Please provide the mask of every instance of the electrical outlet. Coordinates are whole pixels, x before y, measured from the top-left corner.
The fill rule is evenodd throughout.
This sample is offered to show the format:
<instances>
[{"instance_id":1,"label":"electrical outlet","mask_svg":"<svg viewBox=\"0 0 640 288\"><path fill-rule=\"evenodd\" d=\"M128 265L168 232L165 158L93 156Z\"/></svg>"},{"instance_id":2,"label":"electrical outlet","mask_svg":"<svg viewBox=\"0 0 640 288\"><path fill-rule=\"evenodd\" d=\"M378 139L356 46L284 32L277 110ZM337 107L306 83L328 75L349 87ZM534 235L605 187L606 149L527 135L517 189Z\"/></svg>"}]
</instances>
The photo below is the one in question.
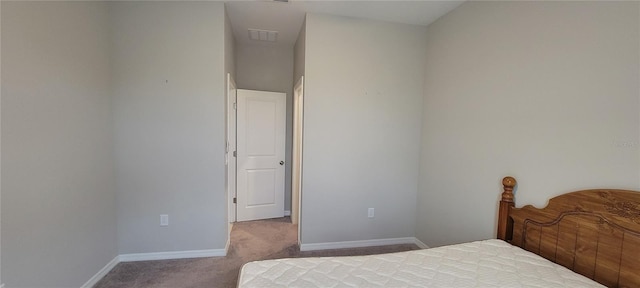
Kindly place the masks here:
<instances>
[{"instance_id":1,"label":"electrical outlet","mask_svg":"<svg viewBox=\"0 0 640 288\"><path fill-rule=\"evenodd\" d=\"M161 214L160 217L160 226L168 226L169 224L169 216L166 214Z\"/></svg>"},{"instance_id":2,"label":"electrical outlet","mask_svg":"<svg viewBox=\"0 0 640 288\"><path fill-rule=\"evenodd\" d=\"M374 218L374 208L368 208L368 218Z\"/></svg>"}]
</instances>

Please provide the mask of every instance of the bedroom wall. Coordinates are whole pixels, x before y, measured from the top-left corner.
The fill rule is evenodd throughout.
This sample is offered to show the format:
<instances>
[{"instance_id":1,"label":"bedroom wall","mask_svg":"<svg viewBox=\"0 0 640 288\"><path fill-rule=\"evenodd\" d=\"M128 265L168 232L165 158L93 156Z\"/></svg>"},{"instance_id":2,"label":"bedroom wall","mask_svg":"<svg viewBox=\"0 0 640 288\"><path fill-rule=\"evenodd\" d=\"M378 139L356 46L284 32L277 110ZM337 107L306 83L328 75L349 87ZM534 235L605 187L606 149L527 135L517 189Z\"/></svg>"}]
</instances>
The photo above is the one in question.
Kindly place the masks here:
<instances>
[{"instance_id":1,"label":"bedroom wall","mask_svg":"<svg viewBox=\"0 0 640 288\"><path fill-rule=\"evenodd\" d=\"M424 27L317 14L308 14L306 20L304 156L302 207L302 244L343 241L414 237L416 200L420 146L422 92L426 43ZM375 218L367 218L368 207L375 208Z\"/></svg>"},{"instance_id":2,"label":"bedroom wall","mask_svg":"<svg viewBox=\"0 0 640 288\"><path fill-rule=\"evenodd\" d=\"M113 2L111 11L112 15L115 135L115 143L118 198L118 241L120 254L194 250L224 249L227 239L227 197L225 189L225 105L224 2ZM159 227L159 214L169 214L169 226Z\"/></svg>"},{"instance_id":3,"label":"bedroom wall","mask_svg":"<svg viewBox=\"0 0 640 288\"><path fill-rule=\"evenodd\" d=\"M305 55L306 33L306 20L304 21L298 36L298 37L294 46L294 75L293 79L294 85L299 80L301 76L304 76L305 64Z\"/></svg>"},{"instance_id":4,"label":"bedroom wall","mask_svg":"<svg viewBox=\"0 0 640 288\"><path fill-rule=\"evenodd\" d=\"M467 2L429 26L427 34L426 67L420 177L418 197L417 237L427 245L434 246L495 237L497 206L503 176L512 175L520 182L515 196L517 205L532 204L543 208L548 198L562 193L584 188L605 187L640 189L639 86L639 2Z\"/></svg>"},{"instance_id":5,"label":"bedroom wall","mask_svg":"<svg viewBox=\"0 0 640 288\"><path fill-rule=\"evenodd\" d=\"M109 25L108 8L103 2L15 2L1 1L2 53L2 161L2 279L7 287L80 287L117 255L116 202L113 155L113 132L110 91Z\"/></svg>"},{"instance_id":6,"label":"bedroom wall","mask_svg":"<svg viewBox=\"0 0 640 288\"><path fill-rule=\"evenodd\" d=\"M291 163L292 147L292 124L293 102L292 93L294 84L293 79L294 54L292 46L286 45L273 45L270 43L262 43L256 42L256 44L250 45L238 42L236 59L237 67L237 76L236 83L239 89L245 89L278 92L286 93L286 134L285 163ZM287 164L285 171L285 210L291 211L291 165Z\"/></svg>"},{"instance_id":7,"label":"bedroom wall","mask_svg":"<svg viewBox=\"0 0 640 288\"><path fill-rule=\"evenodd\" d=\"M226 78L226 73L230 73L234 79L236 76L236 40L235 40L230 20L227 13L226 14L226 8L224 14L225 20L224 24L225 30L224 34L225 44L224 56L225 66L225 76ZM226 80L224 84L226 85ZM225 90L226 92L226 86Z\"/></svg>"}]
</instances>

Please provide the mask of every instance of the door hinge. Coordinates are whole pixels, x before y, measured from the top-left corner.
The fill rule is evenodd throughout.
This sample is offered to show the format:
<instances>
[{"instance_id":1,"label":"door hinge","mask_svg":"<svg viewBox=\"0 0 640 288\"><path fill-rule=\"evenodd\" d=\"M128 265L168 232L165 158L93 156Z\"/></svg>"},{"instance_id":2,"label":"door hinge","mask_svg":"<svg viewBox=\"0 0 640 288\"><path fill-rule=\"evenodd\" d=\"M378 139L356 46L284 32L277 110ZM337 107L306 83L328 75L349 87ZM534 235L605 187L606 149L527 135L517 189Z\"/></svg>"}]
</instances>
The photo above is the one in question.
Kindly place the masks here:
<instances>
[{"instance_id":1,"label":"door hinge","mask_svg":"<svg viewBox=\"0 0 640 288\"><path fill-rule=\"evenodd\" d=\"M237 110L237 103L234 102L233 105L233 109L236 110Z\"/></svg>"},{"instance_id":2,"label":"door hinge","mask_svg":"<svg viewBox=\"0 0 640 288\"><path fill-rule=\"evenodd\" d=\"M237 199L235 196L233 199L233 203L236 204L237 203Z\"/></svg>"},{"instance_id":3,"label":"door hinge","mask_svg":"<svg viewBox=\"0 0 640 288\"><path fill-rule=\"evenodd\" d=\"M237 157L237 151L233 151L233 157Z\"/></svg>"}]
</instances>

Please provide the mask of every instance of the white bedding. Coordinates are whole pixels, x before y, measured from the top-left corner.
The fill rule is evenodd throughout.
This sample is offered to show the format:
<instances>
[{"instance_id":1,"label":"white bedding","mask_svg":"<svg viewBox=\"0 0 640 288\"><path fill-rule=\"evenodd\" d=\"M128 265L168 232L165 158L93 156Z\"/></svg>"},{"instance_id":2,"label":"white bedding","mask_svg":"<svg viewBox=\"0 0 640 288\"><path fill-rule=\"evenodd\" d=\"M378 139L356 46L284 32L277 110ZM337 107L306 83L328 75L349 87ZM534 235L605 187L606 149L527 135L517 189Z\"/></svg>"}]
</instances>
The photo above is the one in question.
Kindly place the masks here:
<instances>
[{"instance_id":1,"label":"white bedding","mask_svg":"<svg viewBox=\"0 0 640 288\"><path fill-rule=\"evenodd\" d=\"M500 240L481 241L435 248L388 254L365 256L281 259L250 262L243 266L238 281L238 287L244 288L257 287L263 288L270 287L581 287L604 287L596 282L541 257Z\"/></svg>"}]
</instances>

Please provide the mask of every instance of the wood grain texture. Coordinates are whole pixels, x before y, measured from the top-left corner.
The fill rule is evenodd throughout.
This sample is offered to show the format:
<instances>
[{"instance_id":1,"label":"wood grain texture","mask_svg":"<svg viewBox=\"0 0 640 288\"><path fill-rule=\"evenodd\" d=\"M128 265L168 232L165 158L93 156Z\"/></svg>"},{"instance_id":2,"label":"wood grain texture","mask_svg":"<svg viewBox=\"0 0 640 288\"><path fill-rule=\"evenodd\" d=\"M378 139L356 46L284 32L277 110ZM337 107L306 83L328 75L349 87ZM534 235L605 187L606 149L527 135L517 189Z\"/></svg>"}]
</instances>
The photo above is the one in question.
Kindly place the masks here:
<instances>
[{"instance_id":1,"label":"wood grain texture","mask_svg":"<svg viewBox=\"0 0 640 288\"><path fill-rule=\"evenodd\" d=\"M501 200L499 204L499 216L497 238L505 240L511 240L512 230L513 226L512 219L508 216L510 209L514 207L514 200L513 189L517 183L515 178L507 176L502 181L504 189Z\"/></svg>"},{"instance_id":2,"label":"wood grain texture","mask_svg":"<svg viewBox=\"0 0 640 288\"><path fill-rule=\"evenodd\" d=\"M516 183L514 177L504 177L503 182L504 190L500 204L498 226L498 238L539 255L609 287L640 287L640 192L627 190L605 189L582 190L561 195L551 199L546 208L538 209L530 205L520 208L514 207L513 189Z\"/></svg>"}]
</instances>

